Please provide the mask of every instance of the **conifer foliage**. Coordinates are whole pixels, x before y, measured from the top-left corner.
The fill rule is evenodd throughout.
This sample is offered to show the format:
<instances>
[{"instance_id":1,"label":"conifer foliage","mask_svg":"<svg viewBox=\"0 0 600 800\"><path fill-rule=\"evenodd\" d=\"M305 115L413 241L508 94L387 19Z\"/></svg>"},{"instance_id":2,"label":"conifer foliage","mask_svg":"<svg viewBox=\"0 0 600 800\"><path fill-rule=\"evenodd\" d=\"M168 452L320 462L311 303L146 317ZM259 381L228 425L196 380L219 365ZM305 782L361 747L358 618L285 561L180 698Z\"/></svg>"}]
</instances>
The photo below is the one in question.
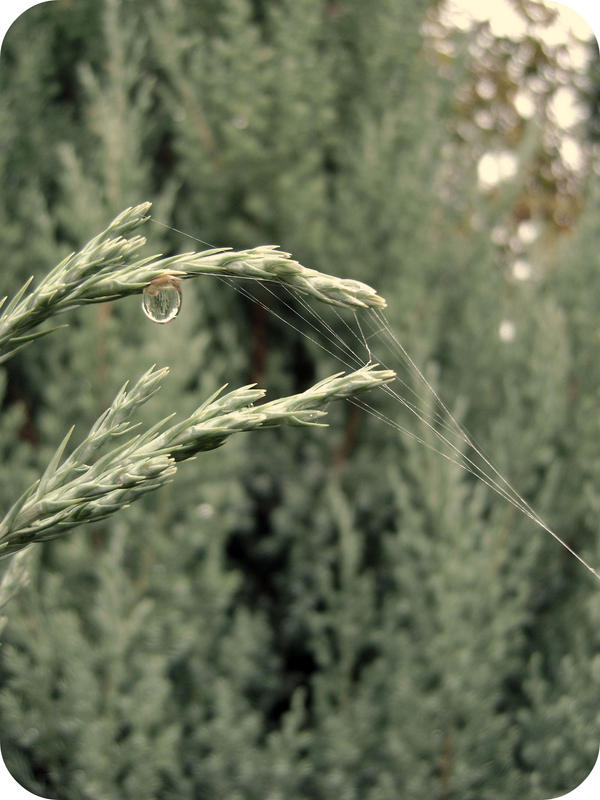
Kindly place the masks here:
<instances>
[{"instance_id":1,"label":"conifer foliage","mask_svg":"<svg viewBox=\"0 0 600 800\"><path fill-rule=\"evenodd\" d=\"M435 9L415 0L200 0L82 0L38 5L24 14L7 35L1 55L0 240L7 305L0 321L0 342L11 356L0 365L0 494L5 573L0 672L0 733L4 758L15 777L33 792L61 800L173 799L286 800L506 799L555 796L574 787L591 770L600 737L594 692L598 678L598 593L588 573L527 519L458 465L427 449L442 423L434 397L399 363L373 322L386 297L386 319L451 409L535 509L596 567L600 564L597 396L597 190L591 177L576 186L581 216L534 251L537 281L514 281L493 230L519 227L514 202L537 188L513 178L483 198L455 103L469 56L468 33L460 41L463 57L441 63L426 35ZM140 291L165 274L182 283L182 312L168 325L154 325L140 310ZM329 427L317 426L324 403L391 380L395 369L423 421L411 420L406 437L380 417L396 422L401 407L385 389L327 407ZM112 219L120 230L96 239L94 261L80 249ZM464 458L472 454L463 439L446 432ZM519 154L539 153L544 132L530 130L536 146ZM28 342L57 322L69 326ZM263 404L254 383L270 391ZM57 489L69 485L62 507Z\"/></svg>"}]
</instances>

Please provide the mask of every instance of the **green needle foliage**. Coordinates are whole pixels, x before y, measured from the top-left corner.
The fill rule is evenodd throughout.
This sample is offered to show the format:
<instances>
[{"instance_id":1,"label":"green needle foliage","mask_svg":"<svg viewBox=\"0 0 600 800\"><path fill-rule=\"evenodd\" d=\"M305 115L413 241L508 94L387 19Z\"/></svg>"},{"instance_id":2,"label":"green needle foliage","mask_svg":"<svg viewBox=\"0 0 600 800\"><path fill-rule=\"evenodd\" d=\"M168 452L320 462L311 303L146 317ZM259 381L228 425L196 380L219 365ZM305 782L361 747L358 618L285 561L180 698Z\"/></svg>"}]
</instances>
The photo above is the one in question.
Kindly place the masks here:
<instances>
[{"instance_id":1,"label":"green needle foliage","mask_svg":"<svg viewBox=\"0 0 600 800\"><path fill-rule=\"evenodd\" d=\"M38 4L14 23L3 44L0 74L0 246L5 303L0 322L0 501L7 549L48 536L2 560L5 625L0 650L0 728L6 765L31 792L58 800L414 800L507 800L561 796L583 780L597 756L600 607L596 583L548 536L464 470L382 421L382 414L433 446L441 429L467 458L472 450L443 425L440 407L376 331L376 313L387 299L386 321L458 420L533 508L593 565L599 563L598 514L600 509L598 307L600 292L597 177L592 161L576 175L560 167L556 127L520 117L516 96L531 92L538 108L569 83L566 52L558 51L554 76L547 44L494 38L490 25L437 36L437 4L412 0L79 0ZM155 325L141 314L140 294L153 279L168 275L184 290L182 311L170 325ZM351 372L368 358L398 371L396 389L432 427L408 417L390 394L378 389L366 402L328 404L329 429L320 427L325 401L387 378L378 367ZM520 158L517 176L483 193L476 174L480 156L507 148ZM130 507L63 536L69 524L122 504ZM578 195L586 215L550 195L558 182ZM233 249L198 250L181 232ZM527 261L536 280L519 280L515 260ZM349 277L351 282L316 273L301 264ZM75 428L62 453L56 448L71 424ZM536 155L549 141L552 154L540 164ZM260 435L229 435L258 425ZM280 400L265 401L254 384ZM69 330L46 336L61 321ZM588 152L576 128L568 133Z\"/></svg>"}]
</instances>

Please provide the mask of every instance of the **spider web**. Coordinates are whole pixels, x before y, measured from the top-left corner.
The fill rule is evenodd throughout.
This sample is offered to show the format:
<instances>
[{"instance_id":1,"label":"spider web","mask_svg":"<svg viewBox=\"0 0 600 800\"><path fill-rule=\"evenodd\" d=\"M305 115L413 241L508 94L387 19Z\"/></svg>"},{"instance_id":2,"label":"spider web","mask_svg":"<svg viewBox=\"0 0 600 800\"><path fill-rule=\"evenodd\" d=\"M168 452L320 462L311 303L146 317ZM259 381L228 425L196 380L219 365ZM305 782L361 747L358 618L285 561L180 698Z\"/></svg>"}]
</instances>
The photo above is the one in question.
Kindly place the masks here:
<instances>
[{"instance_id":1,"label":"spider web","mask_svg":"<svg viewBox=\"0 0 600 800\"><path fill-rule=\"evenodd\" d=\"M330 307L335 320L327 319L325 312L313 307L299 291L286 285L249 276L244 279L230 278L214 272L215 277L326 353L345 369L354 370L366 365L375 363L396 372L396 379L391 383L376 388L373 392L383 392L405 413L401 420L361 397L347 398L347 402L359 408L397 433L412 440L473 476L551 536L600 582L600 573L594 568L546 523L494 464L453 413L397 336L383 311L371 309L352 311ZM209 247L213 245L193 235L151 218L154 223ZM419 426L408 427L405 418L418 420ZM260 284L262 297L253 290L256 284ZM428 414L423 410L426 405L432 406ZM270 295L274 301L265 302Z\"/></svg>"}]
</instances>

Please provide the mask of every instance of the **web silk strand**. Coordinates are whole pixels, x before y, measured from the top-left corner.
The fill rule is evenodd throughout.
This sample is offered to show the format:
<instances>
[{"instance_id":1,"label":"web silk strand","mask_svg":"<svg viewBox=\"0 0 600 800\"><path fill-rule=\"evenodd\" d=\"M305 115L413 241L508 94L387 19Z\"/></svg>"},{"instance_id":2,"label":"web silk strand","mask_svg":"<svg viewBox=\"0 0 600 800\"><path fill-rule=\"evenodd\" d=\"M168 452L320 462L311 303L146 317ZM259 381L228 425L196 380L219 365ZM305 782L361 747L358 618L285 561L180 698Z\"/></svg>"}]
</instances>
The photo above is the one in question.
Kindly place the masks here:
<instances>
[{"instance_id":1,"label":"web silk strand","mask_svg":"<svg viewBox=\"0 0 600 800\"><path fill-rule=\"evenodd\" d=\"M543 520L492 463L453 414L395 334L383 312L370 309L370 315L377 324L376 330L365 333L355 312L354 319L357 330L353 329L336 307L332 309L360 348L364 350L369 358L368 362L316 311L306 301L299 292L289 287L284 287L305 311L306 316L269 287L266 280L245 275L246 280L257 281L266 291L316 333L318 339L301 329L244 288L236 285L237 278L230 278L218 273L206 273L213 275L250 301L255 303L340 363L351 369L371 363L374 358L369 342L379 336L390 351L401 359L408 369L415 375L441 408L447 419L433 408L432 415L434 422L449 433L458 434L466 445L480 458L495 477L474 461L452 442L412 403L389 385L378 387L400 404L458 456L454 457L434 446L362 399L348 398L348 402L445 459L472 475L549 534L600 582L600 574ZM152 222L211 248L215 245L151 217ZM419 404L423 397L397 374L396 380ZM325 338L335 351L324 345L320 338ZM385 369L389 367L381 359L374 357Z\"/></svg>"}]
</instances>

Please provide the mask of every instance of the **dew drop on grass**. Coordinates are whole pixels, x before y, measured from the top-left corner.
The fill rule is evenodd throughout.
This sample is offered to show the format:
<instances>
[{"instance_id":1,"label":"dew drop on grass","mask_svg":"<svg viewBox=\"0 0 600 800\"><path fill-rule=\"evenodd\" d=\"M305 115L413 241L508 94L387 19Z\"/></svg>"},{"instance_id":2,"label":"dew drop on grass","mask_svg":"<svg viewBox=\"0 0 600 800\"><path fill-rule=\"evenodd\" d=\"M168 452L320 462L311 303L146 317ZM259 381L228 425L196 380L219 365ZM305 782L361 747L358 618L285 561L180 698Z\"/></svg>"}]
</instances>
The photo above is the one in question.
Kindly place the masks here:
<instances>
[{"instance_id":1,"label":"dew drop on grass","mask_svg":"<svg viewBox=\"0 0 600 800\"><path fill-rule=\"evenodd\" d=\"M168 276L162 276L152 281L144 288L142 296L142 308L146 316L155 323L163 324L172 321L180 311L182 298L178 279Z\"/></svg>"}]
</instances>

